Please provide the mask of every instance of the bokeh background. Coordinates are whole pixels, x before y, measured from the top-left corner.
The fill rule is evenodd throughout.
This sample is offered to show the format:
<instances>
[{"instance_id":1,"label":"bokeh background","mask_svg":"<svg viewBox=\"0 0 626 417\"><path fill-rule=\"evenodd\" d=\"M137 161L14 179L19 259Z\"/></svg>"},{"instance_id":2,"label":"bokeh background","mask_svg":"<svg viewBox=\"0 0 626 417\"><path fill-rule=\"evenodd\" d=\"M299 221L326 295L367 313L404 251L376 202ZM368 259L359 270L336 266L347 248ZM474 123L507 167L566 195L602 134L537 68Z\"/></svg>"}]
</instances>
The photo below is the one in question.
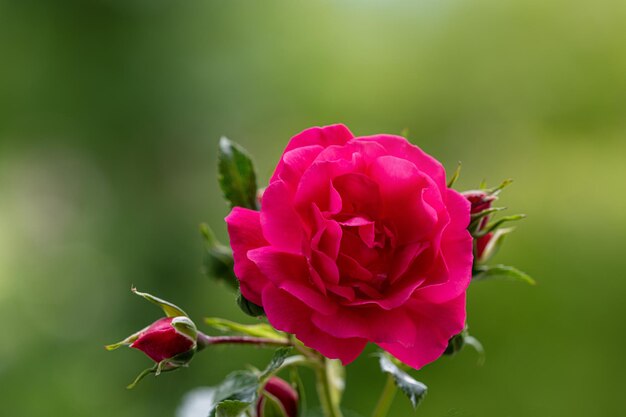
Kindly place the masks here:
<instances>
[{"instance_id":1,"label":"bokeh background","mask_svg":"<svg viewBox=\"0 0 626 417\"><path fill-rule=\"evenodd\" d=\"M626 257L623 250L626 225L626 2L619 0L573 1L407 0L259 1L245 0L0 0L0 387L1 415L15 417L50 416L173 416L183 394L196 386L216 384L230 371L251 363L262 367L270 352L245 348L217 349L199 355L188 370L148 379L132 392L123 388L150 361L137 351L105 352L102 346L126 336L160 316L157 309L129 293L130 284L181 304L195 318L218 316L246 320L236 307L231 292L200 274L203 248L197 225L205 220L226 240L223 218L227 212L216 183L216 145L222 134L246 146L256 159L261 184L267 181L288 138L309 126L344 122L357 134L398 133L407 128L412 141L442 160L450 172L461 159L464 168L458 189L474 188L483 179L494 185L511 176L516 182L503 193L502 204L528 215L496 260L520 266L540 281L536 288L508 281L472 284L468 302L470 330L487 347L485 366L477 366L478 355L468 349L453 358L444 358L415 374L431 388L417 415L428 417L558 417L616 416L624 413ZM375 359L364 355L349 367L345 406L368 416L383 383ZM391 416L412 416L408 401L398 395Z\"/></svg>"}]
</instances>

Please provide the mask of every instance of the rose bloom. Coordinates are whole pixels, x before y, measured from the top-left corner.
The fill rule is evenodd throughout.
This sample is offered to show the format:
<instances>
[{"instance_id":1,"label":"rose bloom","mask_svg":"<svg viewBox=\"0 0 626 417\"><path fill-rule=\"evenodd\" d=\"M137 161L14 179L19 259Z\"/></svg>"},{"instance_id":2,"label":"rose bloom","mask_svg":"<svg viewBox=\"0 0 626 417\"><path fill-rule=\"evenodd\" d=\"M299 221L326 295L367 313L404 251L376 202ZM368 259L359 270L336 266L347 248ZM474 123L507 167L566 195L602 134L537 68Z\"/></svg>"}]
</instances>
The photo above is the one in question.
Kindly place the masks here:
<instances>
[{"instance_id":1,"label":"rose bloom","mask_svg":"<svg viewBox=\"0 0 626 417\"><path fill-rule=\"evenodd\" d=\"M277 329L294 334L305 344L329 358L338 358L345 364L354 360L370 341L408 365L418 368L436 359L444 352L451 337L463 330L465 322L465 293L471 279L472 239L467 229L470 218L470 204L462 195L447 187L444 168L439 162L402 137L389 135L356 137L343 125L310 128L297 135L289 142L262 197L260 212L236 206L226 219L235 261L234 268L243 296L264 308L268 321Z\"/></svg>"}]
</instances>

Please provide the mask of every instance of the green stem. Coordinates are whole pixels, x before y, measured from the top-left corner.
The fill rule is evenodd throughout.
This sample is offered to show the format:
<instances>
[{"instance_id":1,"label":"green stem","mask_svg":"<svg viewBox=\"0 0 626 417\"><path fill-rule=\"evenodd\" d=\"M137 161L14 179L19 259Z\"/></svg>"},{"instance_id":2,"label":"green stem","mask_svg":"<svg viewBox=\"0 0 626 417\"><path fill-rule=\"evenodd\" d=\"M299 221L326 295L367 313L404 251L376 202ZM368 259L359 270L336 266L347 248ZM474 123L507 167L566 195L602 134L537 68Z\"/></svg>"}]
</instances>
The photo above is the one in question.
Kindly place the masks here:
<instances>
[{"instance_id":1,"label":"green stem","mask_svg":"<svg viewBox=\"0 0 626 417\"><path fill-rule=\"evenodd\" d=\"M331 383L327 369L326 359L323 359L322 366L319 367L316 372L317 380L316 382L318 394L325 417L343 417L343 416L338 404L334 401L331 387Z\"/></svg>"},{"instance_id":2,"label":"green stem","mask_svg":"<svg viewBox=\"0 0 626 417\"><path fill-rule=\"evenodd\" d=\"M380 397L372 415L372 417L385 417L388 413L396 393L397 389L393 376L388 375L386 382Z\"/></svg>"}]
</instances>

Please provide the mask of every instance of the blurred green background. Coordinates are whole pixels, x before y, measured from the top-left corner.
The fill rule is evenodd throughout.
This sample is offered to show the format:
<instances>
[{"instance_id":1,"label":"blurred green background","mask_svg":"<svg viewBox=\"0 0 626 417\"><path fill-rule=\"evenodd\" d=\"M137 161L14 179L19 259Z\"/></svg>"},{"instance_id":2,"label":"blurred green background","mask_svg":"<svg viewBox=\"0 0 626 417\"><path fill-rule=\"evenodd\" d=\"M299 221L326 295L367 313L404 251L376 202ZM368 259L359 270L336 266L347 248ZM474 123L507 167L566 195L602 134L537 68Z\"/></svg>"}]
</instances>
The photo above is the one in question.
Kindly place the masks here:
<instances>
[{"instance_id":1,"label":"blurred green background","mask_svg":"<svg viewBox=\"0 0 626 417\"><path fill-rule=\"evenodd\" d=\"M458 189L474 188L484 177L491 185L511 176L516 183L504 192L502 202L513 211L529 214L496 259L523 268L540 281L536 288L509 282L479 283L470 287L468 303L470 329L487 347L487 363L477 367L477 355L469 349L453 358L444 358L415 374L431 388L417 415L428 417L496 417L615 416L624 414L626 257L623 253L626 223L626 1L514 0L378 0L290 1L210 0L0 0L0 315L3 319L0 343L0 402L3 416L173 416L183 394L196 386L216 384L230 371L251 363L262 366L270 352L246 348L216 349L197 356L190 369L147 380L132 392L123 388L150 361L137 351L104 352L103 345L120 339L160 317L157 309L129 293L131 284L180 304L195 318L214 315L243 320L230 292L201 275L202 245L197 226L204 220L226 241L223 218L228 212L217 188L215 155L218 138L224 134L246 146L256 159L261 184L267 181L288 138L309 126L344 122L358 135L409 130L411 140L442 160L450 172L461 159L464 168ZM375 359L364 355L349 367L345 406L368 416L383 383ZM412 416L408 401L398 395L391 416Z\"/></svg>"}]
</instances>

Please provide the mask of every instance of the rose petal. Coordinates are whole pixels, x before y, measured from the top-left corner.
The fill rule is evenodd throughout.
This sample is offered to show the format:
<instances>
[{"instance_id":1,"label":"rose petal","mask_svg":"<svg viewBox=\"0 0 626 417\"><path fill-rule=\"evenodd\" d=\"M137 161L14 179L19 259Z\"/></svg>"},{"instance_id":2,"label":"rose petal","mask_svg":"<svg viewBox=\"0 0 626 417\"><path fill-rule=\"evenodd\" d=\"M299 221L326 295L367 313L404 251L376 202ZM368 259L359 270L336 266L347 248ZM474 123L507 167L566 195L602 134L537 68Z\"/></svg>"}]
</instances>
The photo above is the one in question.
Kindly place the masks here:
<instances>
[{"instance_id":1,"label":"rose petal","mask_svg":"<svg viewBox=\"0 0 626 417\"><path fill-rule=\"evenodd\" d=\"M465 325L465 292L456 298L442 304L414 303L411 307L413 318L415 334L414 344L396 343L378 343L380 347L387 351L402 362L414 368L418 369L440 357L447 347L449 339L462 331Z\"/></svg>"},{"instance_id":2,"label":"rose petal","mask_svg":"<svg viewBox=\"0 0 626 417\"><path fill-rule=\"evenodd\" d=\"M471 280L473 259L472 248L472 238L467 229L469 222L469 203L464 197L454 190L448 190L446 203L451 219L443 234L441 244L441 258L445 263L447 278L446 282L425 286L416 292L417 297L435 302L443 302L457 297L467 289Z\"/></svg>"},{"instance_id":3,"label":"rose petal","mask_svg":"<svg viewBox=\"0 0 626 417\"><path fill-rule=\"evenodd\" d=\"M317 327L335 337L352 337L363 338L375 343L400 343L407 344L414 343L416 336L414 323L407 309L383 310L374 306L357 308L344 309L333 315L325 315L319 312L313 312L312 321Z\"/></svg>"},{"instance_id":4,"label":"rose petal","mask_svg":"<svg viewBox=\"0 0 626 417\"><path fill-rule=\"evenodd\" d=\"M445 170L439 161L435 159L416 146L407 141L405 138L398 136L396 135L378 135L355 138L359 140L374 141L381 145L386 149L388 153L399 158L409 160L421 171L434 180L440 190L446 190Z\"/></svg>"},{"instance_id":5,"label":"rose petal","mask_svg":"<svg viewBox=\"0 0 626 417\"><path fill-rule=\"evenodd\" d=\"M302 253L303 241L305 235L300 218L294 209L290 196L291 194L283 181L276 181L268 186L263 195L262 207L260 218L264 236L270 244L276 248L297 253Z\"/></svg>"},{"instance_id":6,"label":"rose petal","mask_svg":"<svg viewBox=\"0 0 626 417\"><path fill-rule=\"evenodd\" d=\"M431 234L438 218L437 209L431 206L424 198L424 194L429 187L436 190L431 180L419 171L413 163L393 156L384 156L377 159L370 168L370 176L378 184L382 201L384 205L384 216L393 222L397 231L399 244L411 242L418 242L428 238Z\"/></svg>"},{"instance_id":7,"label":"rose petal","mask_svg":"<svg viewBox=\"0 0 626 417\"><path fill-rule=\"evenodd\" d=\"M279 289L272 285L268 285L265 289L263 294L264 306L268 321L279 330L292 333L307 346L317 350L325 356L332 359L340 359L345 366L357 358L365 347L367 340L362 338L334 337L316 327L311 321L312 310L286 291Z\"/></svg>"},{"instance_id":8,"label":"rose petal","mask_svg":"<svg viewBox=\"0 0 626 417\"><path fill-rule=\"evenodd\" d=\"M239 207L235 207L225 219L230 237L230 244L233 252L234 264L234 272L240 283L240 288L243 295L255 304L261 304L261 296L263 288L267 283L267 279L252 261L250 261L247 255L250 250L269 245L269 243L264 239L261 227L259 212Z\"/></svg>"},{"instance_id":9,"label":"rose petal","mask_svg":"<svg viewBox=\"0 0 626 417\"><path fill-rule=\"evenodd\" d=\"M276 287L283 289L291 294L300 300L305 304L317 310L323 311L328 314L336 311L337 305L317 289L309 270L309 264L304 256L291 253L282 252L272 247L263 247L249 252L248 257L253 261L268 280L274 283Z\"/></svg>"}]
</instances>

